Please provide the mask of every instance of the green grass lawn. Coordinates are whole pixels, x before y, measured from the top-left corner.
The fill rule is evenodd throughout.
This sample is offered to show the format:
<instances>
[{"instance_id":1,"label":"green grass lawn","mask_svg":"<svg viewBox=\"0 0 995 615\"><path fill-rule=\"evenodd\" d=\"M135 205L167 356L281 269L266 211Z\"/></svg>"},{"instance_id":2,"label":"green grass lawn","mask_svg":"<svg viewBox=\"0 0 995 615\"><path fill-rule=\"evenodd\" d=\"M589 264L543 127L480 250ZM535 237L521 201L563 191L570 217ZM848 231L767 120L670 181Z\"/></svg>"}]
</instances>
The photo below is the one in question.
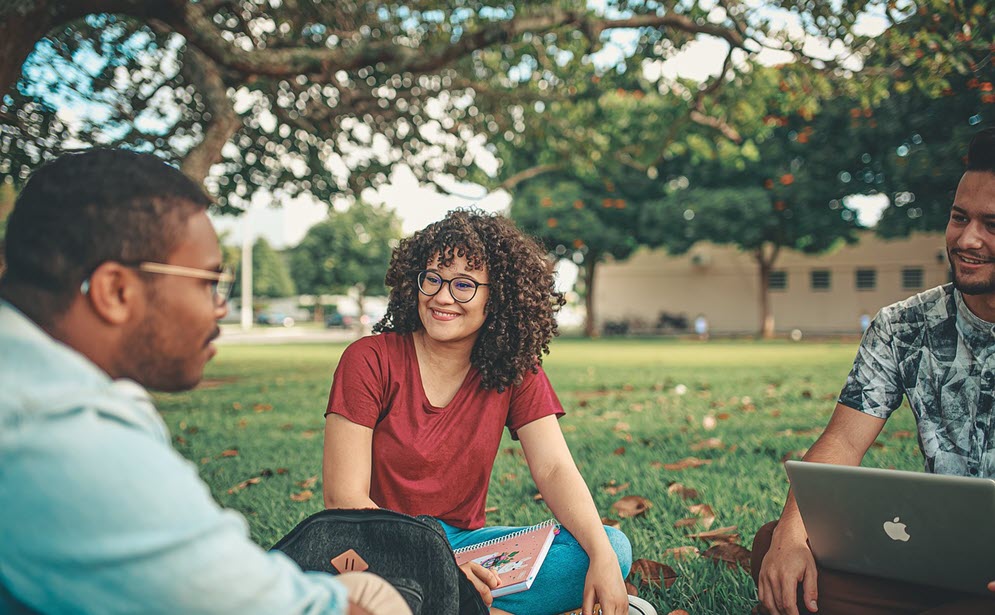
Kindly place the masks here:
<instances>
[{"instance_id":1,"label":"green grass lawn","mask_svg":"<svg viewBox=\"0 0 995 615\"><path fill-rule=\"evenodd\" d=\"M704 551L709 544L686 536L702 528L675 528L674 521L692 516L687 507L696 503L709 504L716 514L713 528L736 525L741 544L749 548L756 529L779 514L787 485L780 461L788 455L798 455L812 443L831 413L855 352L855 343L699 342L647 340L557 340L544 365L567 412L560 424L603 517L617 518L610 506L624 495L648 498L653 506L641 516L619 520L633 544L635 557L663 562L677 570L678 580L668 589L640 586L640 594L665 614L680 607L692 613L748 613L755 602L755 590L747 573L698 557L675 559L666 549L692 545ZM331 376L344 345L298 345L290 346L223 346L203 385L195 391L157 397L179 452L196 463L218 501L245 514L254 540L267 548L306 516L322 508L320 474L323 416ZM545 505L532 497L537 493L516 443L506 435L494 469L488 500L490 524L513 525L535 523L551 516ZM911 414L906 408L896 413L864 462L867 466L921 469ZM693 456L711 462L706 465L671 472L662 466ZM667 489L675 481L698 491L698 499L685 500ZM604 488L612 483L628 487L614 495ZM694 446L713 437L712 448Z\"/></svg>"}]
</instances>

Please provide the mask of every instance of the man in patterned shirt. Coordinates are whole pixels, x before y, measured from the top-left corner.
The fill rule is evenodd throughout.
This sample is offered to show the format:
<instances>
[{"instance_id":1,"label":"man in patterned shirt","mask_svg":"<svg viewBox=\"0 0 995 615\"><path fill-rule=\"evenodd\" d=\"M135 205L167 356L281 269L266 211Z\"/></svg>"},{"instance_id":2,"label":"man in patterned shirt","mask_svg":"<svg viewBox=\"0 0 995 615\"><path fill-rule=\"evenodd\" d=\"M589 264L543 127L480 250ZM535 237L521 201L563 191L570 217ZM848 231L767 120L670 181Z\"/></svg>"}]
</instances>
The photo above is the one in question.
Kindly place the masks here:
<instances>
[{"instance_id":1,"label":"man in patterned shirt","mask_svg":"<svg viewBox=\"0 0 995 615\"><path fill-rule=\"evenodd\" d=\"M995 478L995 127L977 133L969 146L967 169L957 188L944 238L954 281L882 309L868 328L828 426L803 459L809 461L858 466L890 415L906 396L917 423L919 441L927 472ZM780 520L762 527L754 540L753 571L761 604L774 615L797 615L801 611L862 615L890 613L995 613L995 599L977 598L953 592L818 568L807 543L807 537L794 497L790 492ZM988 586L995 593L995 581Z\"/></svg>"}]
</instances>

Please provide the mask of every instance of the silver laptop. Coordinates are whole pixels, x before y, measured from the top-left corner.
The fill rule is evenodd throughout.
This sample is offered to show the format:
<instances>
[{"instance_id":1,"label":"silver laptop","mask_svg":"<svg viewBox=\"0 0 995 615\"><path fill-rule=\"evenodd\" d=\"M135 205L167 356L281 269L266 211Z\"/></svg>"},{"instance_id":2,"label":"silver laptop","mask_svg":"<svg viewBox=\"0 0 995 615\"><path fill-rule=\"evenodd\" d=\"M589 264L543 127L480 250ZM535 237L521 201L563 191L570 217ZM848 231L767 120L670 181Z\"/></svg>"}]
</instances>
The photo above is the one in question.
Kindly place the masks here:
<instances>
[{"instance_id":1,"label":"silver laptop","mask_svg":"<svg viewBox=\"0 0 995 615\"><path fill-rule=\"evenodd\" d=\"M992 595L985 586L995 579L995 484L994 480L792 461L785 464L816 561L823 566L838 570L979 594Z\"/></svg>"}]
</instances>

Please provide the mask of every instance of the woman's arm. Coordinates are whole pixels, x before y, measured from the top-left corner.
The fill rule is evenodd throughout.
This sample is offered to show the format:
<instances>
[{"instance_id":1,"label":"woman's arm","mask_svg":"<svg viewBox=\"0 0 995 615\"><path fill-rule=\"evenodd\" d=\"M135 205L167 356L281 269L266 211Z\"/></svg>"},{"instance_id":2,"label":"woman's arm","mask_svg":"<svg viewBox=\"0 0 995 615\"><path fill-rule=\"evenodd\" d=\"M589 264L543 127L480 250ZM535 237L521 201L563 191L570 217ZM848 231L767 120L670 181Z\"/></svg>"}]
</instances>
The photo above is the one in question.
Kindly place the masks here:
<instances>
[{"instance_id":1,"label":"woman's arm","mask_svg":"<svg viewBox=\"0 0 995 615\"><path fill-rule=\"evenodd\" d=\"M590 493L572 458L555 416L550 415L536 420L517 430L533 478L544 500L557 519L576 539L591 560L585 586L583 602L584 612L592 612L594 601L600 602L603 615L625 615L628 611L628 600L618 561L609 541Z\"/></svg>"},{"instance_id":2,"label":"woman's arm","mask_svg":"<svg viewBox=\"0 0 995 615\"><path fill-rule=\"evenodd\" d=\"M323 472L323 495L326 508L347 509L378 508L377 504L370 498L373 429L356 423L336 414L327 414L324 433Z\"/></svg>"}]
</instances>

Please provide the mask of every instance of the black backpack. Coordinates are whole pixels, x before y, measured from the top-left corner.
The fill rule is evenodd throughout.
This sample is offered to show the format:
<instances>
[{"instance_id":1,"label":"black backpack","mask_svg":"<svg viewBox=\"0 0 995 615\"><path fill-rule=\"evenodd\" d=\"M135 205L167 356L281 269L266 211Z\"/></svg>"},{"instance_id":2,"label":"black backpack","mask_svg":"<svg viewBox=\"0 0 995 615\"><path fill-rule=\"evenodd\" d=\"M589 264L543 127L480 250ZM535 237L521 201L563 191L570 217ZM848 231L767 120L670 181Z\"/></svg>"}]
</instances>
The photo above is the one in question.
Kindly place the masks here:
<instances>
[{"instance_id":1,"label":"black backpack","mask_svg":"<svg viewBox=\"0 0 995 615\"><path fill-rule=\"evenodd\" d=\"M283 551L304 570L334 573L367 569L388 581L401 593L415 615L487 615L488 610L474 587L458 567L441 525L430 517L414 517L383 509L323 510L302 521L271 549Z\"/></svg>"}]
</instances>

